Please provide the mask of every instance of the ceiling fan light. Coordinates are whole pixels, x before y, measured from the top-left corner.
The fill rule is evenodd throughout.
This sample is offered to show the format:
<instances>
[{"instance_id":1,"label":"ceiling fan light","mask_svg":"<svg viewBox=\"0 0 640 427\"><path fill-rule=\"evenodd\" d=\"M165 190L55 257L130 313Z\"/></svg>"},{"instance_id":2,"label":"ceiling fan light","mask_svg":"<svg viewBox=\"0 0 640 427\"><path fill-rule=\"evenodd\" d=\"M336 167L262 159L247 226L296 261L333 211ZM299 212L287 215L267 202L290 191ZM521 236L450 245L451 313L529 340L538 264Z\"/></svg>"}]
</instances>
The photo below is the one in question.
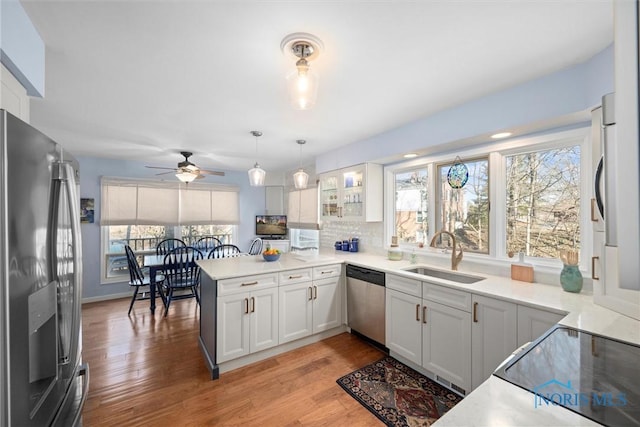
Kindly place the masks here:
<instances>
[{"instance_id":1,"label":"ceiling fan light","mask_svg":"<svg viewBox=\"0 0 640 427\"><path fill-rule=\"evenodd\" d=\"M309 175L301 168L293 175L294 180L294 184L296 189L306 189L308 184Z\"/></svg>"},{"instance_id":2,"label":"ceiling fan light","mask_svg":"<svg viewBox=\"0 0 640 427\"><path fill-rule=\"evenodd\" d=\"M185 183L189 183L193 181L197 178L198 174L186 171L180 171L175 175L180 181Z\"/></svg>"},{"instance_id":3,"label":"ceiling fan light","mask_svg":"<svg viewBox=\"0 0 640 427\"><path fill-rule=\"evenodd\" d=\"M253 168L248 171L249 182L251 186L264 186L266 174L266 171L261 168L257 162Z\"/></svg>"}]
</instances>

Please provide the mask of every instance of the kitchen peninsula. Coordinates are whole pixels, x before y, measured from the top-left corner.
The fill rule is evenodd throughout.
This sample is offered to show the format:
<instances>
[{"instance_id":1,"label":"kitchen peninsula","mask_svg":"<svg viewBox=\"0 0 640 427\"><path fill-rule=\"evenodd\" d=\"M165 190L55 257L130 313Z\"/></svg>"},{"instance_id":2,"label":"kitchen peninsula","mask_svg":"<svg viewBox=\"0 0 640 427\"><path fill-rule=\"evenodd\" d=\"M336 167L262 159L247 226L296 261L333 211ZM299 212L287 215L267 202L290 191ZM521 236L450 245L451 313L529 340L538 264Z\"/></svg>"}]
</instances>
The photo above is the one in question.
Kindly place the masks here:
<instances>
[{"instance_id":1,"label":"kitchen peninsula","mask_svg":"<svg viewBox=\"0 0 640 427\"><path fill-rule=\"evenodd\" d=\"M424 278L406 269L417 267L406 260L391 261L382 256L365 253L328 252L317 256L284 255L276 262L266 263L261 256L248 256L228 259L199 261L202 268L200 345L213 378L221 373L346 331L346 323L343 262L374 269L387 273L387 293L396 292L389 284L389 280L404 284L419 282L425 285ZM487 279L472 284L456 283L448 280L433 278L429 280L432 289L445 288L457 293L467 293L480 301L488 299L512 305L519 313L512 326L517 329L518 342L510 351L522 344L520 329L535 335L525 339L534 341L540 333L534 324L538 319L533 316L525 327L521 313L551 313L559 324L638 345L640 341L640 322L594 304L592 295L586 292L575 294L563 291L560 286L520 282L504 277L479 274ZM590 420L559 406L534 407L531 393L489 374L478 384L474 383L461 403L439 420L437 425L493 425L506 422L513 425L594 425ZM299 319L313 319L316 297L324 302L323 314L324 324L315 329ZM387 344L393 356L415 368L421 368L394 353L387 336ZM284 314L301 303L306 309ZM235 318L232 311L248 319L243 322ZM267 316L259 318L260 312L268 312ZM391 320L387 311L387 328Z\"/></svg>"}]
</instances>

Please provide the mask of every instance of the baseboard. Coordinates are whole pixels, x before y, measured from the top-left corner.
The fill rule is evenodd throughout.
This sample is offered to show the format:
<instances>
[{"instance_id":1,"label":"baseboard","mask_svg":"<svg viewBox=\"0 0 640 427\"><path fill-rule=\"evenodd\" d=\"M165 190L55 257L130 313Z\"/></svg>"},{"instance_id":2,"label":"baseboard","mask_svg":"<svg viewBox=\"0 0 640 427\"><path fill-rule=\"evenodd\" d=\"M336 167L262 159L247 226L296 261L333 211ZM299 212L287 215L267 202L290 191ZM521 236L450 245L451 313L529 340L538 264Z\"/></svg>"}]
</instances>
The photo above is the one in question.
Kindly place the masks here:
<instances>
[{"instance_id":1,"label":"baseboard","mask_svg":"<svg viewBox=\"0 0 640 427\"><path fill-rule=\"evenodd\" d=\"M84 298L82 300L82 304L89 303L104 301L113 300L113 299L130 298L132 297L132 292L128 292L124 293L112 294L108 295L100 296Z\"/></svg>"},{"instance_id":2,"label":"baseboard","mask_svg":"<svg viewBox=\"0 0 640 427\"><path fill-rule=\"evenodd\" d=\"M307 345L315 343L327 338L346 332L346 328L343 326L339 326L339 327L313 335L294 341L280 345L255 353L225 362L218 364L219 373L223 373L266 359L270 357L284 353Z\"/></svg>"}]
</instances>

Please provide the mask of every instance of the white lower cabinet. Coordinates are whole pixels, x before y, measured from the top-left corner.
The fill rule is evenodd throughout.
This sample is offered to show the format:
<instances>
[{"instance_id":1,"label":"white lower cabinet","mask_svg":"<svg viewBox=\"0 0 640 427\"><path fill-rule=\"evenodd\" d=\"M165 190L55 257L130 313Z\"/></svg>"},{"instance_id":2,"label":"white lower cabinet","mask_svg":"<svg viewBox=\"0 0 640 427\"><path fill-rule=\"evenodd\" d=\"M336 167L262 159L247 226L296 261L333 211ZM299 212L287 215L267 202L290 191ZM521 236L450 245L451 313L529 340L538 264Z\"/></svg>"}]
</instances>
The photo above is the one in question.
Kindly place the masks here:
<instances>
[{"instance_id":1,"label":"white lower cabinet","mask_svg":"<svg viewBox=\"0 0 640 427\"><path fill-rule=\"evenodd\" d=\"M423 300L422 357L422 366L452 384L452 388L459 388L458 392L467 393L471 391L471 313L426 300Z\"/></svg>"},{"instance_id":2,"label":"white lower cabinet","mask_svg":"<svg viewBox=\"0 0 640 427\"><path fill-rule=\"evenodd\" d=\"M421 291L420 282L412 284L406 280L396 281L388 277L386 293L386 345L390 351L427 370L458 391L464 394L471 390L471 315L469 311L471 294L423 282ZM438 302L412 295L393 289L396 285L404 290L437 298ZM453 307L464 307L464 310Z\"/></svg>"},{"instance_id":3,"label":"white lower cabinet","mask_svg":"<svg viewBox=\"0 0 640 427\"><path fill-rule=\"evenodd\" d=\"M566 315L539 309L518 305L517 310L517 346L519 347L527 343L535 340L541 336L549 329L561 320Z\"/></svg>"},{"instance_id":4,"label":"white lower cabinet","mask_svg":"<svg viewBox=\"0 0 640 427\"><path fill-rule=\"evenodd\" d=\"M340 276L311 281L286 285L279 288L280 311L279 316L279 343L281 344L340 326L342 322L339 287Z\"/></svg>"},{"instance_id":5,"label":"white lower cabinet","mask_svg":"<svg viewBox=\"0 0 640 427\"><path fill-rule=\"evenodd\" d=\"M422 325L420 319L422 302L421 298L398 291L389 288L389 281L387 277L385 317L386 317L385 333L386 337L386 347L392 352L394 352L417 365L421 365L422 361Z\"/></svg>"},{"instance_id":6,"label":"white lower cabinet","mask_svg":"<svg viewBox=\"0 0 640 427\"><path fill-rule=\"evenodd\" d=\"M472 299L473 307L472 320L472 388L474 389L491 376L494 371L517 347L517 304L473 294Z\"/></svg>"},{"instance_id":7,"label":"white lower cabinet","mask_svg":"<svg viewBox=\"0 0 640 427\"><path fill-rule=\"evenodd\" d=\"M280 307L279 318L279 343L281 344L311 335L313 326L312 307L313 293L312 282L303 282L279 287L279 294Z\"/></svg>"},{"instance_id":8,"label":"white lower cabinet","mask_svg":"<svg viewBox=\"0 0 640 427\"><path fill-rule=\"evenodd\" d=\"M218 363L226 361L278 345L278 288L274 287L255 291L219 296L217 302L217 322L218 326L217 343L217 359Z\"/></svg>"}]
</instances>

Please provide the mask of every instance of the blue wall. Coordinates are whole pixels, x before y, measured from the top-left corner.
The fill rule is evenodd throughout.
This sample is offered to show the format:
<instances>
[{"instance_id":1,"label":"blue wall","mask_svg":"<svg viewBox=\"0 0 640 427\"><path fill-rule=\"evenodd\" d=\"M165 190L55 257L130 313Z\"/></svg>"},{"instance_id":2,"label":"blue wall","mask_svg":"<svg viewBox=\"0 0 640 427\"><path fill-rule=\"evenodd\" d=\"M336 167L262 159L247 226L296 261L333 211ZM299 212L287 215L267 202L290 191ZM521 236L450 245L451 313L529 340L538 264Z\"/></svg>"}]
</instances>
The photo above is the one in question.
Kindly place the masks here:
<instances>
[{"instance_id":1,"label":"blue wall","mask_svg":"<svg viewBox=\"0 0 640 427\"><path fill-rule=\"evenodd\" d=\"M490 135L498 131L536 123L550 122L557 118L583 111L588 110L601 103L601 96L614 90L613 63L613 45L583 63L493 94L474 100L453 108L439 112L403 126L361 141L356 142L321 155L316 158L316 172L320 173L370 161L374 162L400 153L404 153L484 135Z\"/></svg>"},{"instance_id":2,"label":"blue wall","mask_svg":"<svg viewBox=\"0 0 640 427\"><path fill-rule=\"evenodd\" d=\"M0 59L5 66L27 90L29 96L44 96L45 84L45 46L22 6L18 0L1 0L0 5Z\"/></svg>"},{"instance_id":3,"label":"blue wall","mask_svg":"<svg viewBox=\"0 0 640 427\"><path fill-rule=\"evenodd\" d=\"M101 205L100 194L100 180L102 176L137 178L154 178L154 174L144 167L144 163L133 161L125 161L101 158L79 157L81 175L80 182L80 197L85 198L95 198L95 214L96 222L92 224L82 224L83 262L83 298L93 298L130 292L128 283L106 284L100 285L100 265L101 261L100 252L100 229L99 222ZM250 187L246 172L226 171L225 177L210 176L205 179L208 183L231 184L240 187L240 223L238 227L238 244L241 249L248 249L250 243L254 236L254 227L255 215L264 213L265 205L265 192L263 187Z\"/></svg>"}]
</instances>

